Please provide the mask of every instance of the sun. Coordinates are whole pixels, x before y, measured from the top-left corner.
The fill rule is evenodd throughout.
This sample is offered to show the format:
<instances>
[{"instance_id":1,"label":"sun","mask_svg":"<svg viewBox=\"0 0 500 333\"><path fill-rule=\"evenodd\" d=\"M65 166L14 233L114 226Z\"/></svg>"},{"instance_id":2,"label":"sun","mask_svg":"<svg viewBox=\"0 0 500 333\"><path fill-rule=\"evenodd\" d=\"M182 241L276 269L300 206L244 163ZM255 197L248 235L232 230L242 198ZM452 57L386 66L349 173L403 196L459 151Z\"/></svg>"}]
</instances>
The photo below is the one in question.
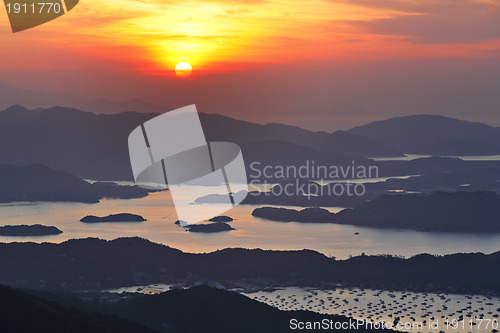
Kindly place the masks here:
<instances>
[{"instance_id":1,"label":"sun","mask_svg":"<svg viewBox=\"0 0 500 333\"><path fill-rule=\"evenodd\" d=\"M186 62L180 62L176 65L175 70L175 72L177 76L182 77L186 77L192 74L192 68L190 64Z\"/></svg>"}]
</instances>

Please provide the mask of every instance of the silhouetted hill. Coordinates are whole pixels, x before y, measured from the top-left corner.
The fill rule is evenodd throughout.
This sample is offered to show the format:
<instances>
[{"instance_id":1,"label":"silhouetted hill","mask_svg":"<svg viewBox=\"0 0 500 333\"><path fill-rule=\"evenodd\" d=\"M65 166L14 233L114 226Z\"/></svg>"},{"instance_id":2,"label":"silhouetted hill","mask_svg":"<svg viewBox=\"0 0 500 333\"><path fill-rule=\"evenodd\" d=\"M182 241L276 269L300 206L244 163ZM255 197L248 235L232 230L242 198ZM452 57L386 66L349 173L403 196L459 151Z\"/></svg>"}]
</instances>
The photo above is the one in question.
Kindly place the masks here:
<instances>
[{"instance_id":1,"label":"silhouetted hill","mask_svg":"<svg viewBox=\"0 0 500 333\"><path fill-rule=\"evenodd\" d=\"M128 135L136 126L156 115L130 112L113 115L99 115L74 109L55 107L49 109L29 110L19 106L13 106L0 112L0 163L17 164L43 164L59 170L63 170L84 178L107 180L132 179L127 142Z\"/></svg>"},{"instance_id":2,"label":"silhouetted hill","mask_svg":"<svg viewBox=\"0 0 500 333\"><path fill-rule=\"evenodd\" d=\"M399 117L378 121L351 129L349 133L361 135L394 147L405 153L454 156L463 155L493 155L500 154L500 128L492 127L484 124L466 121L435 115L416 115L412 116Z\"/></svg>"},{"instance_id":3,"label":"silhouetted hill","mask_svg":"<svg viewBox=\"0 0 500 333\"><path fill-rule=\"evenodd\" d=\"M341 155L352 156L363 156L367 157L380 156L403 156L400 152L388 146L361 136L341 131L336 132L332 134L325 132L314 132L294 126L273 123L264 125L233 119L225 116L210 114L201 114L200 117L204 127L205 134L210 141L228 141L235 142L241 145L254 142L263 141L283 141L302 146L318 151L331 152Z\"/></svg>"},{"instance_id":4,"label":"silhouetted hill","mask_svg":"<svg viewBox=\"0 0 500 333\"><path fill-rule=\"evenodd\" d=\"M347 317L336 315L328 315L307 311L282 311L263 303L255 301L238 293L221 290L205 286L201 286L183 290L175 290L155 295L139 296L127 302L122 302L114 306L110 306L111 311L123 317L131 319L162 332L195 332L218 333L270 333L293 332L290 328L290 320L295 319L302 322L309 322L320 321L324 319L336 322L349 322ZM335 330L341 332L374 332L375 330L361 328L357 329ZM388 333L391 330L376 330ZM322 330L307 330L317 332Z\"/></svg>"},{"instance_id":5,"label":"silhouetted hill","mask_svg":"<svg viewBox=\"0 0 500 333\"><path fill-rule=\"evenodd\" d=\"M319 132L313 132L297 127L288 125L272 123L264 126L271 130L266 135L270 137L262 137L261 140L270 139L285 141L312 148L321 151L333 152L341 155L350 156L379 157L385 156L390 157L402 156L401 152L395 149L390 145L384 145L377 141L371 140L366 137L339 130L333 133Z\"/></svg>"},{"instance_id":6,"label":"silhouetted hill","mask_svg":"<svg viewBox=\"0 0 500 333\"><path fill-rule=\"evenodd\" d=\"M343 260L336 260L314 251L273 251L238 249L227 249L205 254L191 254L138 238L122 238L110 241L89 238L67 241L60 244L42 243L0 243L0 283L28 288L84 290L162 283L169 284L181 283L188 286L196 283L215 281L227 286L233 286L237 283L252 284L263 287L271 285L311 285L340 283L367 287L415 290L442 290L454 292L500 292L500 271L493 268L500 267L500 252L488 255L480 254L459 254L443 256L421 255L407 259L384 256L364 256Z\"/></svg>"},{"instance_id":7,"label":"silhouetted hill","mask_svg":"<svg viewBox=\"0 0 500 333\"><path fill-rule=\"evenodd\" d=\"M28 290L30 294L50 299L63 305L75 307L81 310L112 314L135 321L159 332L174 333L195 333L199 332L208 333L244 333L267 332L271 333L291 332L289 320L294 319L301 322L330 321L334 323L350 322L346 316L321 314L309 311L281 311L276 308L249 298L240 294L207 286L198 286L185 289L171 290L160 294L148 295L129 294L125 297L104 302L93 299L94 295L104 296L101 294L87 293L84 301L78 298L79 294L63 293L65 294ZM342 332L374 332L362 326L357 329L335 330ZM385 333L391 330L377 330ZM315 333L319 330L307 330Z\"/></svg>"},{"instance_id":8,"label":"silhouetted hill","mask_svg":"<svg viewBox=\"0 0 500 333\"><path fill-rule=\"evenodd\" d=\"M267 166L279 167L294 166L299 167L306 164L307 161L312 162L316 165L321 165L325 166L334 165L338 166L369 165L373 163L371 160L361 157L350 157L341 155L327 151L320 151L304 146L284 141L272 140L263 140L261 141L242 143L241 147L244 154L244 158L246 162L248 175L254 179L259 177L255 177L258 173L255 169L260 171ZM273 181L273 177L264 177L267 182ZM260 162L254 164L254 168L250 168L251 162Z\"/></svg>"},{"instance_id":9,"label":"silhouetted hill","mask_svg":"<svg viewBox=\"0 0 500 333\"><path fill-rule=\"evenodd\" d=\"M14 289L0 285L0 332L17 333L33 332L48 333L66 333L70 332L81 333L99 332L106 333L122 332L125 333L150 333L154 332L153 330L127 319L122 318L115 316L98 313L88 313L68 307L63 306L57 303Z\"/></svg>"},{"instance_id":10,"label":"silhouetted hill","mask_svg":"<svg viewBox=\"0 0 500 333\"><path fill-rule=\"evenodd\" d=\"M500 232L500 195L492 192L459 192L451 193L437 192L429 196L413 195L385 195L351 209L344 210L336 214L339 223L343 223L374 227L384 227L407 228L429 231L489 232Z\"/></svg>"},{"instance_id":11,"label":"silhouetted hill","mask_svg":"<svg viewBox=\"0 0 500 333\"><path fill-rule=\"evenodd\" d=\"M400 152L432 154L477 154L500 153L499 129L480 124L467 122L439 116L416 116L395 118L355 128L348 132L338 131L333 133L313 132L293 126L278 124L264 125L242 121L219 115L201 113L200 117L208 140L236 142L242 146L247 165L255 161L274 166L283 158L292 165L302 164L307 159L323 164L338 164L352 160L351 156L401 156ZM74 109L58 107L43 109L29 110L20 106L13 106L0 112L0 163L17 164L23 165L37 163L42 164L86 178L112 180L132 180L127 143L128 135L134 128L158 114L130 112L111 115L99 115ZM369 162L361 158L355 158L357 164ZM385 164L392 165L392 161Z\"/></svg>"},{"instance_id":12,"label":"silhouetted hill","mask_svg":"<svg viewBox=\"0 0 500 333\"><path fill-rule=\"evenodd\" d=\"M128 136L134 128L157 115L153 113L128 112L111 115L100 115L69 108L55 107L47 109L29 110L20 106L12 106L0 113L0 163L17 164L43 164L59 170L63 170L84 178L106 180L132 180L132 176L128 151ZM329 156L328 162L333 163L339 157L338 151L354 156L400 156L398 152L393 149L359 136L347 133L338 134L330 134L323 132L313 132L287 125L263 125L241 121L219 115L207 114L199 114L205 131L208 141L228 141L250 146L243 149L251 150L251 144L261 141L285 141L292 151L301 147L307 147L311 153L308 157L321 158L323 151L335 153ZM268 164L267 157L279 152L279 146L267 145L248 153L252 158ZM299 152L290 154L298 161L305 161ZM247 164L253 161L245 158Z\"/></svg>"},{"instance_id":13,"label":"silhouetted hill","mask_svg":"<svg viewBox=\"0 0 500 333\"><path fill-rule=\"evenodd\" d=\"M57 171L45 166L39 165L22 166L4 165L0 165L0 202L32 201L62 201L92 203L98 202L102 197L115 198L138 198L146 196L149 193L145 190L136 186L119 186L114 183L97 183L91 184L77 177L65 172Z\"/></svg>"},{"instance_id":14,"label":"silhouetted hill","mask_svg":"<svg viewBox=\"0 0 500 333\"><path fill-rule=\"evenodd\" d=\"M427 231L491 232L500 232L500 195L492 192L459 192L451 193L437 192L427 196L419 195L383 195L373 200L359 205L352 209L345 209L336 214L320 208L308 208L301 210L268 207L258 208L251 212L253 216L279 221L289 222L293 221L300 222L349 224L377 228L406 228Z\"/></svg>"}]
</instances>

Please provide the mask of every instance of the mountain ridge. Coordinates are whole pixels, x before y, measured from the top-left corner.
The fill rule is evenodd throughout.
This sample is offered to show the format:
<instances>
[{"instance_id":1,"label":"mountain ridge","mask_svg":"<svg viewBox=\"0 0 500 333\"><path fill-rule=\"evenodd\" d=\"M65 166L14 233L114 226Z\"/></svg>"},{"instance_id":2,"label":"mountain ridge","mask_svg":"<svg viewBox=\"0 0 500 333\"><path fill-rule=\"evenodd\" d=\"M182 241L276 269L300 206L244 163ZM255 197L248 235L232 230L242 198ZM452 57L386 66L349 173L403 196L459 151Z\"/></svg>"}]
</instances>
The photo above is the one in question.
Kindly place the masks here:
<instances>
[{"instance_id":1,"label":"mountain ridge","mask_svg":"<svg viewBox=\"0 0 500 333\"><path fill-rule=\"evenodd\" d=\"M418 115L395 117L374 122L352 128L347 132L364 136L386 144L390 142L392 146L407 154L444 155L495 155L500 154L500 128L477 122L473 122L437 115L422 114Z\"/></svg>"},{"instance_id":2,"label":"mountain ridge","mask_svg":"<svg viewBox=\"0 0 500 333\"><path fill-rule=\"evenodd\" d=\"M428 290L431 283L434 290L446 290L454 292L500 292L499 279L500 271L491 269L500 263L500 252L489 254L472 253L438 256L420 255L405 259L386 255L368 256L362 255L341 261L312 250L277 251L256 249L230 248L208 253L188 253L140 238L117 238L110 241L93 238L71 240L60 243L0 243L0 264L3 268L0 283L19 287L40 289L40 280L44 280L44 288L48 290L91 290L163 283L189 285L213 281L229 286L242 281L258 286L281 285L316 285L320 283L355 285L361 284L365 287L407 290Z\"/></svg>"},{"instance_id":3,"label":"mountain ridge","mask_svg":"<svg viewBox=\"0 0 500 333\"><path fill-rule=\"evenodd\" d=\"M135 112L128 112L110 115L98 115L72 108L59 107L31 110L17 105L0 112L0 151L0 164L43 164L55 169L62 170L87 179L104 180L133 180L128 149L128 136L133 129L157 115ZM279 133L271 127L239 120L224 116L200 113L200 118L208 141L223 141L234 142L242 145L268 141L288 141L288 148L298 164L301 157L292 152L307 146L315 159L323 159L323 151L337 154L331 156L327 163L335 163L337 157L342 160L349 159L334 152L335 148L344 148L343 154L349 152L352 157L361 156L369 151L378 151L383 155L400 155L391 149L355 135L347 134L351 139L348 147L344 147L344 141L332 138L330 134L285 127L288 134L291 130L293 135L287 134L282 129ZM272 156L280 151L265 145L259 150L255 150L252 154L264 164L270 164L264 156ZM325 145L324 138L330 139ZM335 146L330 143L335 142Z\"/></svg>"}]
</instances>

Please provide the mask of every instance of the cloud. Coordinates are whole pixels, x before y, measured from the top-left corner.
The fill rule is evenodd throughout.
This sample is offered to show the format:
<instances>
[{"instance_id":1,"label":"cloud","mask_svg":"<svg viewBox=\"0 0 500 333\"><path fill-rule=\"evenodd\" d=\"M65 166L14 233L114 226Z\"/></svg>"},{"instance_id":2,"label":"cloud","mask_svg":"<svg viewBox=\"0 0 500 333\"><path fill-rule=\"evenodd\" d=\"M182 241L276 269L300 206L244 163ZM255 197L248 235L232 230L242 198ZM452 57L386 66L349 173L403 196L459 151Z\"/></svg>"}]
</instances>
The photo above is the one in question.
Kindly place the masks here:
<instances>
[{"instance_id":1,"label":"cloud","mask_svg":"<svg viewBox=\"0 0 500 333\"><path fill-rule=\"evenodd\" d=\"M344 22L357 27L368 33L387 35L399 35L416 44L471 44L491 40L500 39L500 1L446 0L397 1L391 0L372 1L368 0L351 0L346 2L361 6L385 8L400 12L385 18L370 20L348 20Z\"/></svg>"}]
</instances>

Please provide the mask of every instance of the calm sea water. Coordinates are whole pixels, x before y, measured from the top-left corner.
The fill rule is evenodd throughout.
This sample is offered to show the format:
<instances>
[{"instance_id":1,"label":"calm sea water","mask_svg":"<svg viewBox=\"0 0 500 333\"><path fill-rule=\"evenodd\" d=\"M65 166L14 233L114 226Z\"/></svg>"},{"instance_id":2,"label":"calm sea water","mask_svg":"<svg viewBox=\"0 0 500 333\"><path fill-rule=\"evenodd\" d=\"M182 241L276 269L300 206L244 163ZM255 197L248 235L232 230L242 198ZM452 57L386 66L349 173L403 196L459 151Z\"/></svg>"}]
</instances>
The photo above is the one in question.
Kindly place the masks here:
<instances>
[{"instance_id":1,"label":"calm sea water","mask_svg":"<svg viewBox=\"0 0 500 333\"><path fill-rule=\"evenodd\" d=\"M306 310L328 314L339 314L373 323L385 322L393 324L396 317L400 318L400 327L390 326L397 330L407 332L427 332L431 333L446 332L497 332L500 327L500 298L477 295L466 295L404 292L351 288L339 288L332 290L326 290L295 288L286 288L270 292L260 292L245 294L252 298L283 310Z\"/></svg>"},{"instance_id":2,"label":"calm sea water","mask_svg":"<svg viewBox=\"0 0 500 333\"><path fill-rule=\"evenodd\" d=\"M320 289L296 287L287 287L272 291L244 292L244 295L282 310L307 310L319 313L344 315L351 318L363 320L369 323L377 323L384 322L393 324L396 317L400 318L400 323L399 331L410 332L493 332L500 327L500 298L491 296L477 295L464 295L440 293L409 292L352 288ZM105 291L119 294L124 292L150 294L162 293L169 290L171 286L163 284L139 286L111 289Z\"/></svg>"},{"instance_id":3,"label":"calm sea water","mask_svg":"<svg viewBox=\"0 0 500 333\"><path fill-rule=\"evenodd\" d=\"M224 214L236 219L230 224L237 230L215 234L190 233L174 224L177 219L168 192L158 192L142 199L119 200L103 200L97 204L67 203L17 203L0 205L0 225L40 224L55 226L63 231L61 235L40 237L0 237L0 242L26 241L47 242L60 242L74 238L97 237L110 240L119 237L139 236L189 252L201 253L229 247L258 248L280 250L289 250L312 249L337 258L345 258L363 253L370 254L389 254L411 256L420 253L443 254L462 252L477 252L490 253L500 250L500 234L473 234L420 232L408 230L378 229L365 228L347 225L288 223L268 221L251 216L251 212L258 206L245 205L236 207ZM89 224L78 222L81 218L87 215L101 216L124 212L139 214L149 220L142 223L111 223ZM343 208L328 208L335 213Z\"/></svg>"}]
</instances>

